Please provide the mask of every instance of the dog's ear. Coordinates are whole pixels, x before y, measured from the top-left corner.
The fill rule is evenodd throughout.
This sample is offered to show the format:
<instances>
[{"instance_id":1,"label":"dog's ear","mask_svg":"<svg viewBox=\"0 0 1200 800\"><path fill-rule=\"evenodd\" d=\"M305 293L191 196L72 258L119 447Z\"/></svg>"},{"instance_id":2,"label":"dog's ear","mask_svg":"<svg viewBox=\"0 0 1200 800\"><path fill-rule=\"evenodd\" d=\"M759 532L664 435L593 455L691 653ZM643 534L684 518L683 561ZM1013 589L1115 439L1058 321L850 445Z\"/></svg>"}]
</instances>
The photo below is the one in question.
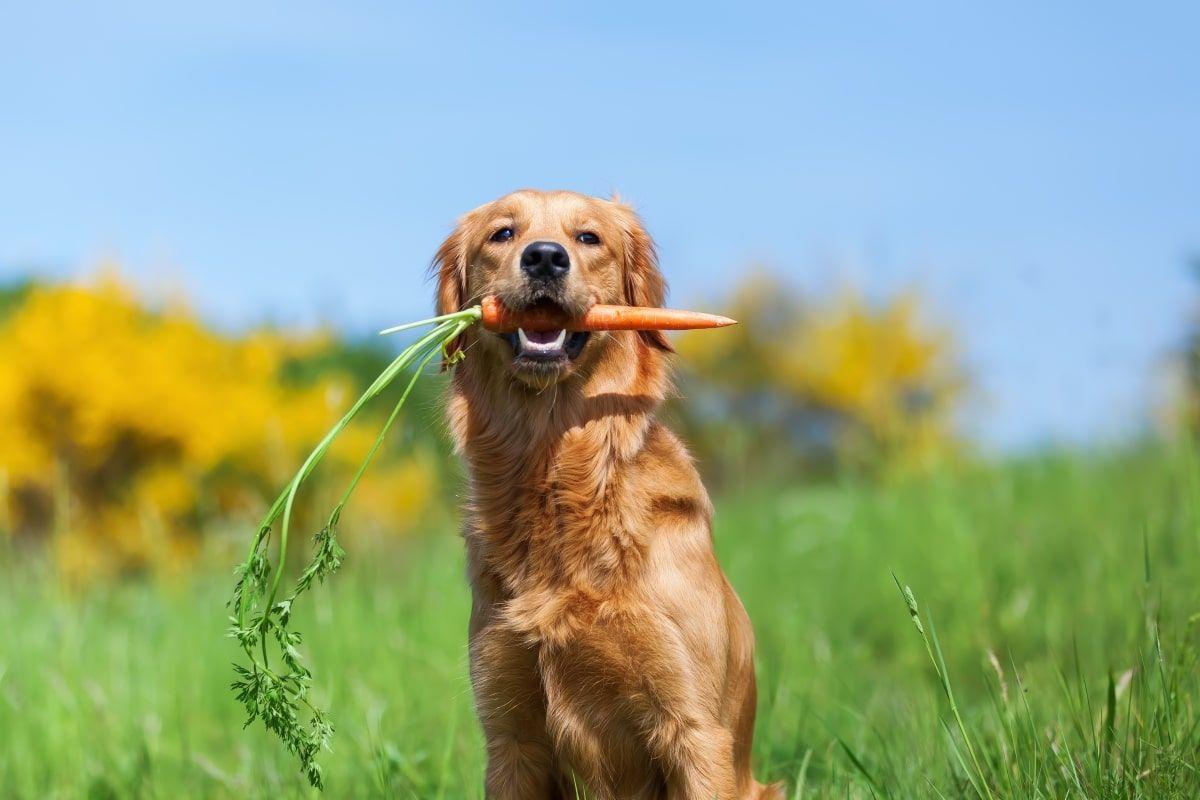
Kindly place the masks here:
<instances>
[{"instance_id":1,"label":"dog's ear","mask_svg":"<svg viewBox=\"0 0 1200 800\"><path fill-rule=\"evenodd\" d=\"M624 239L624 286L627 303L636 306L660 307L664 304L667 291L667 285L659 267L656 249L640 218L630 207L615 201ZM663 331L643 331L639 334L648 345L667 352L675 352Z\"/></svg>"},{"instance_id":2,"label":"dog's ear","mask_svg":"<svg viewBox=\"0 0 1200 800\"><path fill-rule=\"evenodd\" d=\"M463 241L464 237L462 227L458 226L446 239L437 250L430 267L430 271L436 282L436 308L438 316L462 310L465 301L466 283L466 255Z\"/></svg>"},{"instance_id":3,"label":"dog's ear","mask_svg":"<svg viewBox=\"0 0 1200 800\"><path fill-rule=\"evenodd\" d=\"M461 223L446 239L436 252L430 266L430 272L436 282L436 309L438 316L463 310L466 300L467 258L464 232ZM451 356L461 348L461 336L445 346L446 356Z\"/></svg>"}]
</instances>

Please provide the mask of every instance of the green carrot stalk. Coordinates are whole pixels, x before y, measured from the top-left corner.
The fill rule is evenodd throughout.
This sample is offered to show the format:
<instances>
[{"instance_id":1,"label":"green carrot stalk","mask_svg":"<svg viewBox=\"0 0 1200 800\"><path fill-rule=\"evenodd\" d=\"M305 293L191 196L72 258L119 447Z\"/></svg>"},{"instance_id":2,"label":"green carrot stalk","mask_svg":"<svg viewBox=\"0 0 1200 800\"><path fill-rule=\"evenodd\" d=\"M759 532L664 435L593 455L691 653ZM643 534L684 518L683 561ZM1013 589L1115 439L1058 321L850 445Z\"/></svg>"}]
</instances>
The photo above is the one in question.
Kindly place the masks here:
<instances>
[{"instance_id":1,"label":"green carrot stalk","mask_svg":"<svg viewBox=\"0 0 1200 800\"><path fill-rule=\"evenodd\" d=\"M396 419L416 383L428 364L482 315L478 307L401 326L405 330L431 324L435 327L400 353L374 381L309 454L295 475L278 495L259 524L246 559L237 568L238 576L230 602L230 634L243 650L243 662L234 664L236 678L230 686L247 713L246 727L258 719L299 759L302 770L313 787L323 788L323 773L316 759L322 749L328 749L333 729L328 713L314 704L308 694L313 677L300 656L301 634L289 628L293 603L317 581L322 582L340 567L345 554L336 538L341 512ZM407 369L414 366L413 374L330 515L327 523L315 536L315 553L284 600L276 600L284 573L293 507L302 484L318 466L336 438L369 402L379 395ZM269 558L269 546L278 522L277 563L273 570Z\"/></svg>"}]
</instances>

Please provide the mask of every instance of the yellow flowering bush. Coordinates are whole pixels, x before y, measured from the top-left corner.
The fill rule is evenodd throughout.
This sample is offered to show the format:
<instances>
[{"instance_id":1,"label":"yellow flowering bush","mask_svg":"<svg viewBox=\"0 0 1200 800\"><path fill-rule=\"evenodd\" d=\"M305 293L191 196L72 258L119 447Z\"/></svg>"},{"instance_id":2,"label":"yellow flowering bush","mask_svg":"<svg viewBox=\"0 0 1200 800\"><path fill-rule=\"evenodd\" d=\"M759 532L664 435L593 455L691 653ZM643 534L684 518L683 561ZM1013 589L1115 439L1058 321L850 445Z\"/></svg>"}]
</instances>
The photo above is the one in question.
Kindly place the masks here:
<instances>
[{"instance_id":1,"label":"yellow flowering bush","mask_svg":"<svg viewBox=\"0 0 1200 800\"><path fill-rule=\"evenodd\" d=\"M793 290L767 274L752 274L721 307L741 323L717 336L694 331L679 337L680 363L690 373L695 389L715 388L728 406L715 415L733 420L734 424L762 434L754 446L786 443L788 451L827 454L838 460L882 462L887 466L925 463L953 445L953 412L962 387L950 332L924 323L918 296L910 293L874 305L852 290L808 303ZM722 442L737 441L736 430L721 434Z\"/></svg>"},{"instance_id":2,"label":"yellow flowering bush","mask_svg":"<svg viewBox=\"0 0 1200 800\"><path fill-rule=\"evenodd\" d=\"M326 370L316 379L299 383L282 379L285 365L331 346L328 334L288 334L263 329L239 336L221 334L206 326L181 303L151 310L117 277L109 275L82 284L34 285L0 324L0 530L50 539L59 564L67 574L82 576L125 570L175 568L188 562L205 521L220 518L252 519L351 400L355 390L348 377ZM420 460L387 465L374 480L405 480L381 511L390 520L414 515L432 491L437 470L413 468ZM334 470L356 463L375 434L368 422L340 440L331 455ZM386 487L372 489L381 498L389 497Z\"/></svg>"}]
</instances>

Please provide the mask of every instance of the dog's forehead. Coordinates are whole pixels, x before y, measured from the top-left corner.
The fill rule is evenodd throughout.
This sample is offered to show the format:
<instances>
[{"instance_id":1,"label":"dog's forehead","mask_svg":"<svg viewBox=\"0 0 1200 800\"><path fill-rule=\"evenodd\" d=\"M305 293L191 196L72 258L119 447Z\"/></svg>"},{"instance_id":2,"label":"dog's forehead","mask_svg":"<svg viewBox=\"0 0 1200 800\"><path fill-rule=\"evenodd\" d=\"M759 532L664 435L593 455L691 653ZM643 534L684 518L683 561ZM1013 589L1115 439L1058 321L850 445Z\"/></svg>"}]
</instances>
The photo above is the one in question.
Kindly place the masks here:
<instances>
[{"instance_id":1,"label":"dog's forehead","mask_svg":"<svg viewBox=\"0 0 1200 800\"><path fill-rule=\"evenodd\" d=\"M608 201L569 191L520 190L504 196L475 210L471 216L493 220L501 218L509 218L535 224L548 224L586 219L603 219Z\"/></svg>"}]
</instances>

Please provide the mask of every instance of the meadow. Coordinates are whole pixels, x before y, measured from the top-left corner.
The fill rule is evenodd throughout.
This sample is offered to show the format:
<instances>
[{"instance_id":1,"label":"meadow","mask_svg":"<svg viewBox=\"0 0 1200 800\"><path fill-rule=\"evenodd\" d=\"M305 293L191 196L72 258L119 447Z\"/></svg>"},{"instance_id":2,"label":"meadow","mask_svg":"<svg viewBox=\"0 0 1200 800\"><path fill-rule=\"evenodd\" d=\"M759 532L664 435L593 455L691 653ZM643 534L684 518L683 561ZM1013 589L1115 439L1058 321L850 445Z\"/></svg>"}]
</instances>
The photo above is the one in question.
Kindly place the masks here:
<instances>
[{"instance_id":1,"label":"meadow","mask_svg":"<svg viewBox=\"0 0 1200 800\"><path fill-rule=\"evenodd\" d=\"M1200 677L1196 661L1200 574L1200 468L1189 446L1158 444L1117 451L1049 453L997 463L962 464L884 481L763 477L724 487L716 497L715 539L723 566L746 604L758 636L759 709L755 760L758 777L786 781L788 797L1190 798L1200 796ZM0 797L270 797L315 795L277 741L255 726L243 731L241 710L228 689L237 646L224 636L232 567L251 531L234 526L206 538L197 566L185 573L74 587L56 579L48 559L9 540L0 558ZM350 541L344 570L297 611L319 699L332 711L337 732L324 762L328 797L481 798L482 748L472 709L464 652L468 598L455 522L449 511L412 536L384 544ZM912 587L925 637L913 622L900 586Z\"/></svg>"}]
</instances>

